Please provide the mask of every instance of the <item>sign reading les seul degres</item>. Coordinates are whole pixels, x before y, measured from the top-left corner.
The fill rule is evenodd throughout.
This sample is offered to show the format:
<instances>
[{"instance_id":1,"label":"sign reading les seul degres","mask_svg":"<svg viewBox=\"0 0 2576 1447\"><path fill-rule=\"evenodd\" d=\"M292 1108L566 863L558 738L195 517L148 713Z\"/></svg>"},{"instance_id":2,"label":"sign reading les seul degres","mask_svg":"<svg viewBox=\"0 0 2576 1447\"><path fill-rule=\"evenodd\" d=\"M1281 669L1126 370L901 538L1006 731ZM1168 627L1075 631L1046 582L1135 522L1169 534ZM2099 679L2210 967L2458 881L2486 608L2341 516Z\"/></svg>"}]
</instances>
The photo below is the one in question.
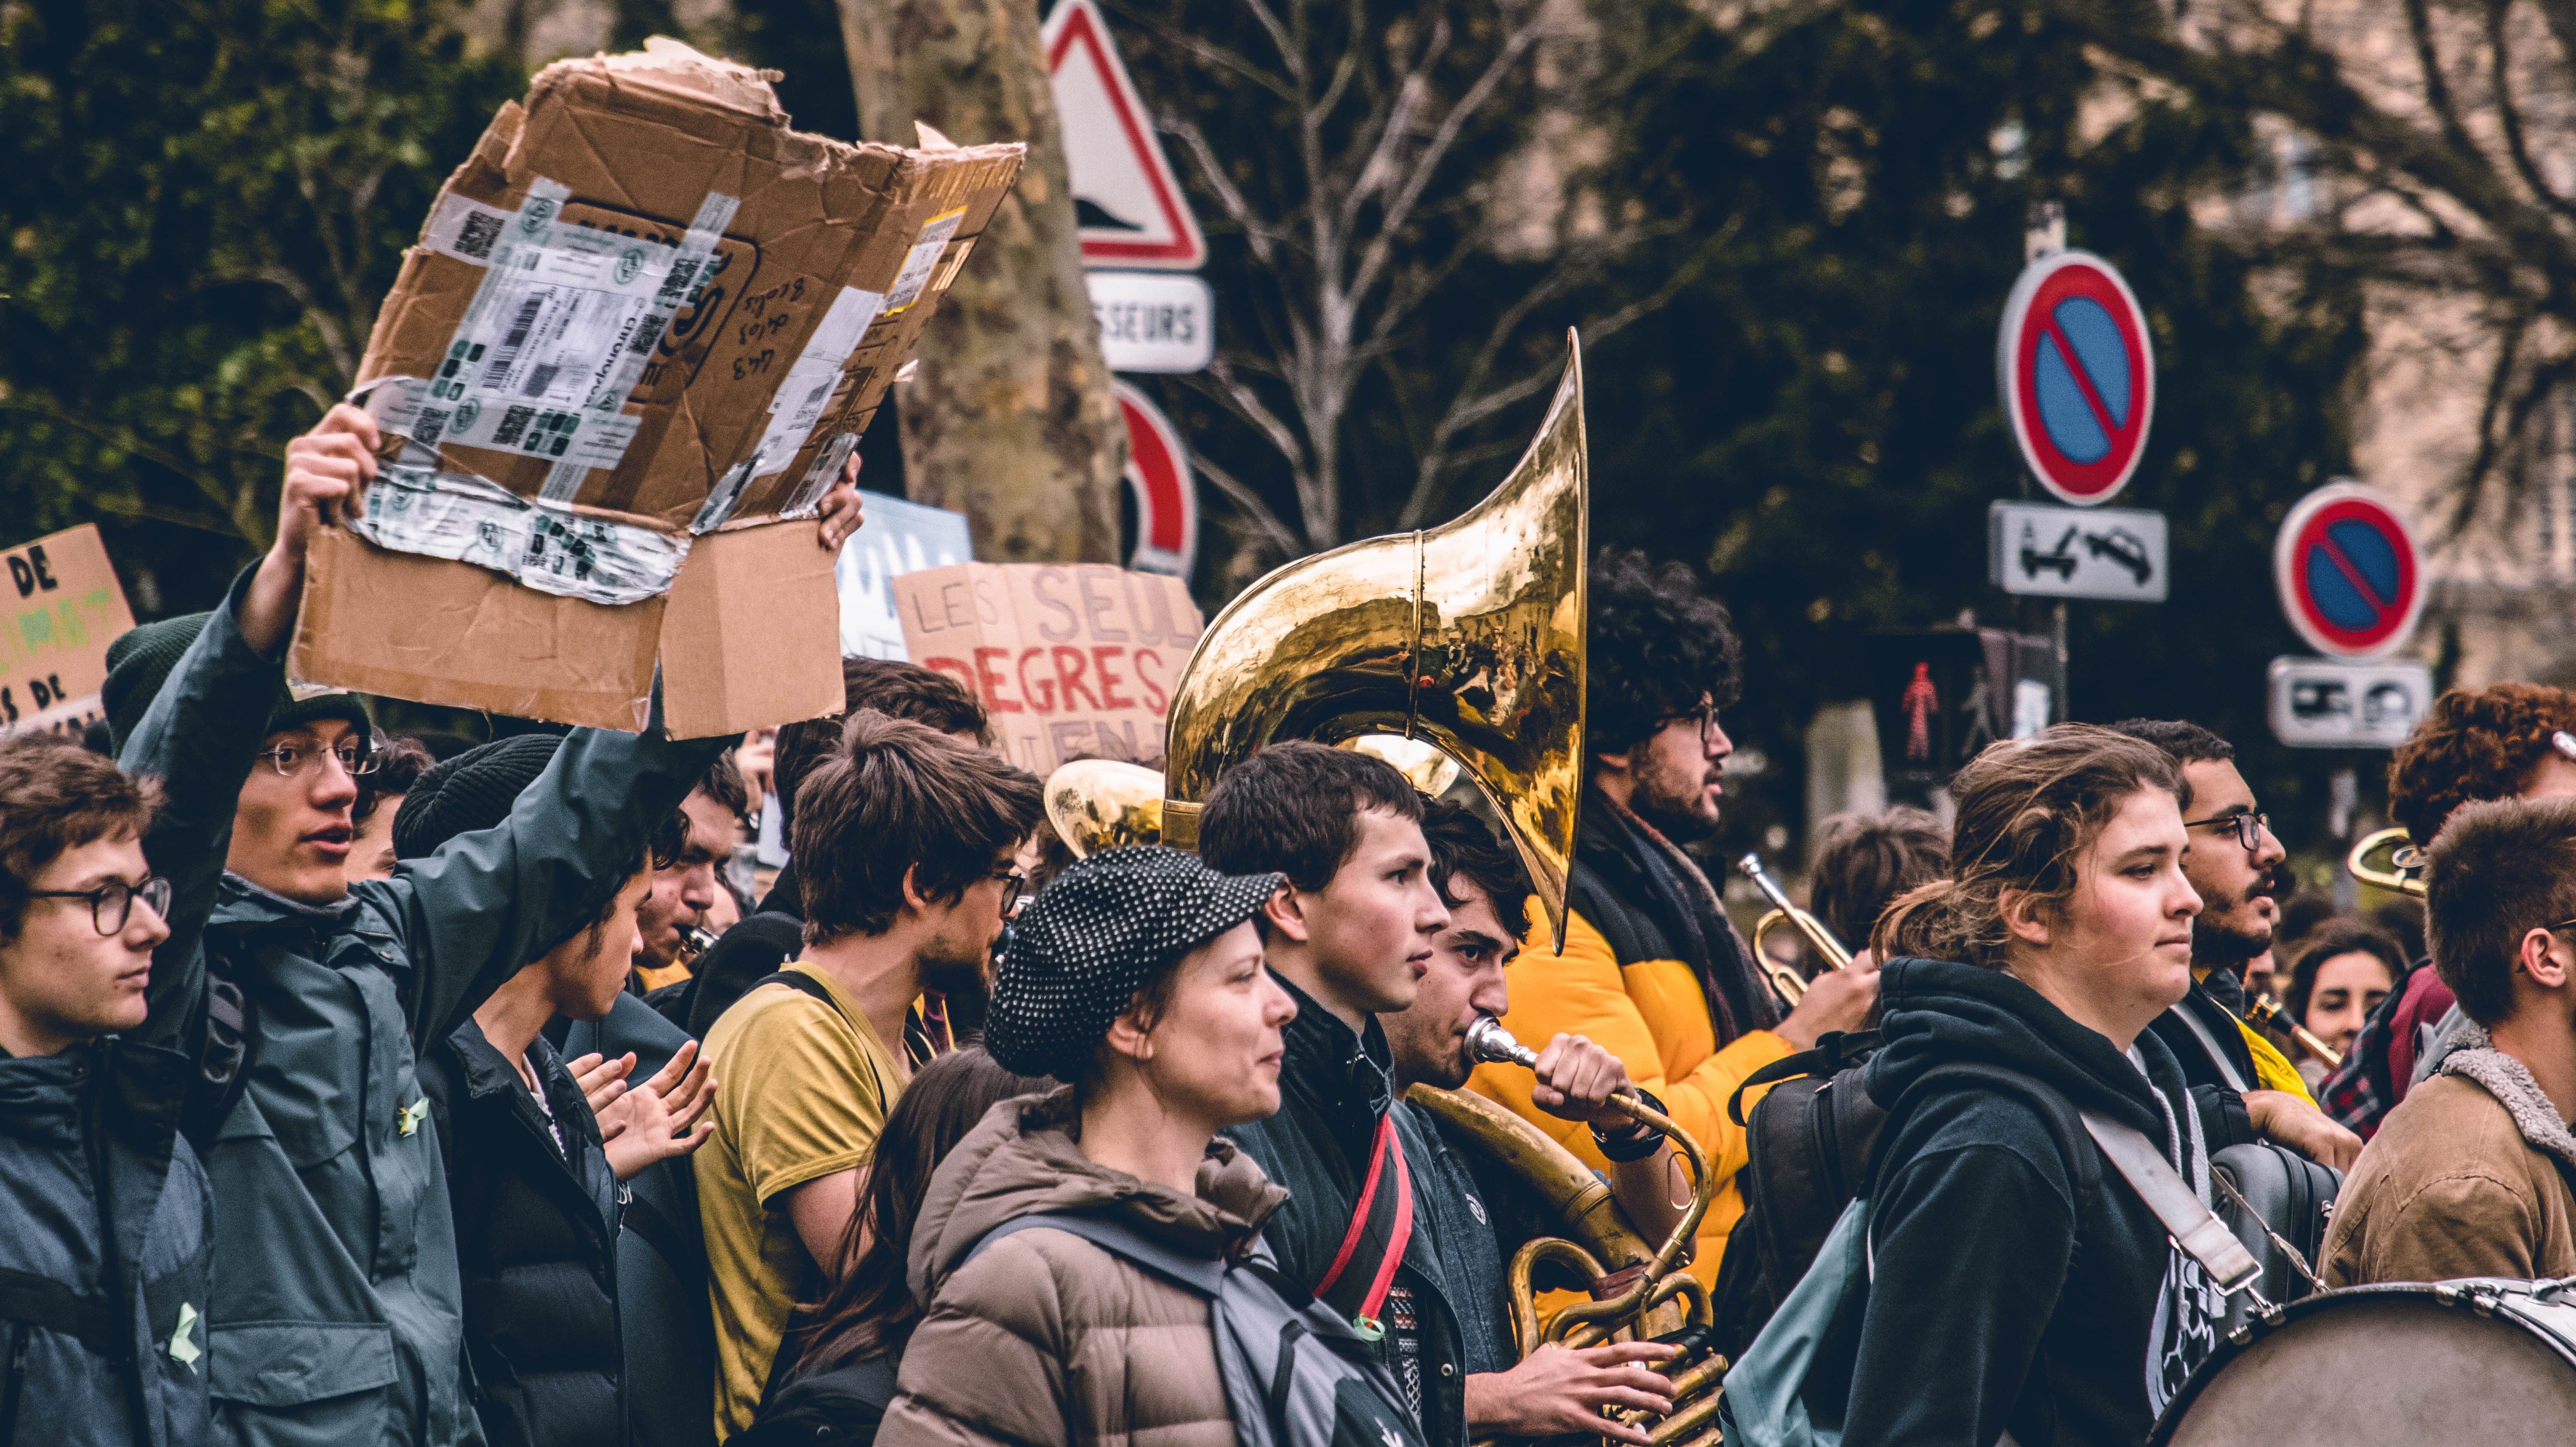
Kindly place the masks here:
<instances>
[{"instance_id":1,"label":"sign reading les seul degres","mask_svg":"<svg viewBox=\"0 0 2576 1447\"><path fill-rule=\"evenodd\" d=\"M964 564L896 576L891 585L911 661L955 677L973 691L990 715L998 748L1013 762L1042 776L1071 759L1095 757L1153 763L1162 756L1171 689L1204 624L1181 579L1096 565Z\"/></svg>"}]
</instances>

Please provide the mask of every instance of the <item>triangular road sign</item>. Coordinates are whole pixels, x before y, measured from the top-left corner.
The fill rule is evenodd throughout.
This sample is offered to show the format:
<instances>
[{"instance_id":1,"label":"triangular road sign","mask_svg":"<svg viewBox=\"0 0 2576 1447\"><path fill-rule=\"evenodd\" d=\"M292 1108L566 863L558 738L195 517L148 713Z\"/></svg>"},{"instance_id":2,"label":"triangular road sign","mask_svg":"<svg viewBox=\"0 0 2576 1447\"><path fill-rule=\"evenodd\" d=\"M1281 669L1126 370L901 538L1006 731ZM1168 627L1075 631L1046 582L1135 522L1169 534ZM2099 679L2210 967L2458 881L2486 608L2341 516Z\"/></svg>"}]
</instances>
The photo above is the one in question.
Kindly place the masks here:
<instances>
[{"instance_id":1,"label":"triangular road sign","mask_svg":"<svg viewBox=\"0 0 2576 1447\"><path fill-rule=\"evenodd\" d=\"M1041 27L1076 203L1082 259L1086 265L1192 270L1205 264L1205 242L1176 178L1150 128L1146 110L1113 46L1104 18L1092 0L1059 0Z\"/></svg>"}]
</instances>

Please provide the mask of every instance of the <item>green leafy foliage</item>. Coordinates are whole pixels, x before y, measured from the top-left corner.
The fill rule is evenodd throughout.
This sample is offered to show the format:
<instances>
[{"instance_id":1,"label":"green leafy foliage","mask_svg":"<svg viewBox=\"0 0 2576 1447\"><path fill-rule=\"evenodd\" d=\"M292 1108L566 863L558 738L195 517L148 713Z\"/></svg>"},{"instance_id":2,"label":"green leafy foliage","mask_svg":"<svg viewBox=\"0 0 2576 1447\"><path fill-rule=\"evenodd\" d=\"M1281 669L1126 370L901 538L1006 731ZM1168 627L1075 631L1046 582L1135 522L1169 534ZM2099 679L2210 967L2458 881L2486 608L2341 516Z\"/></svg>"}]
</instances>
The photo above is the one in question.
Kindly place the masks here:
<instances>
[{"instance_id":1,"label":"green leafy foliage","mask_svg":"<svg viewBox=\"0 0 2576 1447\"><path fill-rule=\"evenodd\" d=\"M132 0L10 0L0 7L0 128L10 149L0 182L0 495L9 500L10 540L88 519L102 522L140 612L206 607L271 533L282 447L349 386L379 303L442 180L524 78L505 62L471 57L446 5L435 0L210 0L145 5Z\"/></svg>"}]
</instances>

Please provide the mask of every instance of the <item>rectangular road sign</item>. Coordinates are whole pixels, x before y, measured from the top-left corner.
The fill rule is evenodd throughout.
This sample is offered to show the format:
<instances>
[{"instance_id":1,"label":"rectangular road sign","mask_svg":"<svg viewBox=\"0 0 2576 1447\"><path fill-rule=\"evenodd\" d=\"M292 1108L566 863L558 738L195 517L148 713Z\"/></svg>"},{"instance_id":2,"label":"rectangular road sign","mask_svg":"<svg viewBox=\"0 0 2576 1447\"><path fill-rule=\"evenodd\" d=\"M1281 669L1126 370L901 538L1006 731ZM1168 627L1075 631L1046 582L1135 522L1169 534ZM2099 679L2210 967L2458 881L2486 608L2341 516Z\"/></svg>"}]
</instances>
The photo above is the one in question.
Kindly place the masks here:
<instances>
[{"instance_id":1,"label":"rectangular road sign","mask_svg":"<svg viewBox=\"0 0 2576 1447\"><path fill-rule=\"evenodd\" d=\"M1112 371L1134 373L1190 373L1205 369L1213 359L1213 297L1209 284L1194 274L1093 270L1084 275L1100 332L1104 359Z\"/></svg>"},{"instance_id":2,"label":"rectangular road sign","mask_svg":"<svg viewBox=\"0 0 2576 1447\"><path fill-rule=\"evenodd\" d=\"M1998 500L1989 505L1990 579L2008 594L2139 602L2164 602L2168 591L2167 522L2161 513L2142 510L2067 507L2050 504Z\"/></svg>"},{"instance_id":3,"label":"rectangular road sign","mask_svg":"<svg viewBox=\"0 0 2576 1447\"><path fill-rule=\"evenodd\" d=\"M2275 657L2267 669L2268 716L2279 742L2292 747L2390 749L2403 741L2432 705L2434 691L2430 668L2419 660L2400 658L2353 661L2300 656Z\"/></svg>"}]
</instances>

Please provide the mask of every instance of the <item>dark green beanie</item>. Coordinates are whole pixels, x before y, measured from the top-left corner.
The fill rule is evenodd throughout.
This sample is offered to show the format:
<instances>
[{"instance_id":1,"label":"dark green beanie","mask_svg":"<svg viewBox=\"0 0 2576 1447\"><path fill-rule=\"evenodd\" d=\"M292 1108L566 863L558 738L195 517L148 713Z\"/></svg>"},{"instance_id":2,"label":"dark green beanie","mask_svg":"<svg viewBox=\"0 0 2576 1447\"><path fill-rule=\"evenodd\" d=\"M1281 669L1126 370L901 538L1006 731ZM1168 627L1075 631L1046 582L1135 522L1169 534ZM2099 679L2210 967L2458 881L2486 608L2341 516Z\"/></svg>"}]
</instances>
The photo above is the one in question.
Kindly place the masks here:
<instances>
[{"instance_id":1,"label":"dark green beanie","mask_svg":"<svg viewBox=\"0 0 2576 1447\"><path fill-rule=\"evenodd\" d=\"M507 818L518 796L542 774L561 742L560 736L532 733L505 737L466 751L425 771L405 794L391 834L399 860L425 858L453 837L497 826Z\"/></svg>"},{"instance_id":2,"label":"dark green beanie","mask_svg":"<svg viewBox=\"0 0 2576 1447\"><path fill-rule=\"evenodd\" d=\"M107 652L108 675L102 687L102 702L108 717L113 745L120 754L171 673L203 629L211 613L200 612L138 626L112 641ZM280 689L263 731L266 735L325 719L346 720L361 736L371 733L372 723L359 695L335 691L298 701L285 689L281 675Z\"/></svg>"}]
</instances>

